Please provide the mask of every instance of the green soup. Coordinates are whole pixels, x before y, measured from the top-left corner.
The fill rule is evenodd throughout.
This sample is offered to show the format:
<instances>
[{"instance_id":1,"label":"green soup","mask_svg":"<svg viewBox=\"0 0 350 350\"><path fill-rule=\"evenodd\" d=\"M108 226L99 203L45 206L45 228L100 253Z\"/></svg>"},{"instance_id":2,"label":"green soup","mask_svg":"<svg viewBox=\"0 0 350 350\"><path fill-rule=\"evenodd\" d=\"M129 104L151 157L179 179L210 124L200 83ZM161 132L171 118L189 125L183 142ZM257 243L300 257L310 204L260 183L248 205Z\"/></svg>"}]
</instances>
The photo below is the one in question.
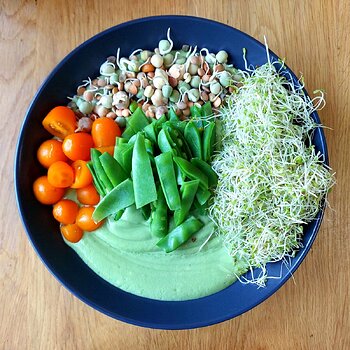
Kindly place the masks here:
<instances>
[{"instance_id":1,"label":"green soup","mask_svg":"<svg viewBox=\"0 0 350 350\"><path fill-rule=\"evenodd\" d=\"M227 253L219 238L213 236L201 250L200 248L213 229L213 224L205 217L201 217L207 224L197 233L188 242L172 253L166 253L158 248L155 244L159 239L151 236L148 223L134 207L129 207L119 221L107 220L105 224L96 231L85 233L83 238L77 243L67 243L95 273L113 285L125 291L144 297L161 300L187 300L207 296L223 289L234 282L233 263L231 258Z\"/></svg>"}]
</instances>

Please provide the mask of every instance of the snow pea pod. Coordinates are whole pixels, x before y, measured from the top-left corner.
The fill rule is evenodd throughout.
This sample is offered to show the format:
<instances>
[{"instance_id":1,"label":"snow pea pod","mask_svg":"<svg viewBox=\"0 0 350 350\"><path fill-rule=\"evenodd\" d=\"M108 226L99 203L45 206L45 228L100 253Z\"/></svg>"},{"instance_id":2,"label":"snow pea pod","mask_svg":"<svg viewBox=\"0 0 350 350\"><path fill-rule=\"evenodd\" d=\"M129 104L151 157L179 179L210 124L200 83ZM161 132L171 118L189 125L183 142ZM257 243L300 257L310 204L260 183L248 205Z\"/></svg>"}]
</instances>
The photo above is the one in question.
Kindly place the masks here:
<instances>
[{"instance_id":1,"label":"snow pea pod","mask_svg":"<svg viewBox=\"0 0 350 350\"><path fill-rule=\"evenodd\" d=\"M138 131L142 131L148 124L149 126L149 122L146 116L140 107L138 107L134 112L127 120L127 127L131 127L137 134Z\"/></svg>"},{"instance_id":2,"label":"snow pea pod","mask_svg":"<svg viewBox=\"0 0 350 350\"><path fill-rule=\"evenodd\" d=\"M167 121L167 119L165 115L162 115L159 119L154 119L153 117L152 121L152 124L154 124L156 132L157 134L161 128L163 123Z\"/></svg>"},{"instance_id":3,"label":"snow pea pod","mask_svg":"<svg viewBox=\"0 0 350 350\"><path fill-rule=\"evenodd\" d=\"M126 179L121 183L117 186L104 197L102 199L95 208L92 216L94 221L98 222L110 215L117 213L122 210L131 205L134 204L135 200L133 188L133 183L130 179Z\"/></svg>"},{"instance_id":4,"label":"snow pea pod","mask_svg":"<svg viewBox=\"0 0 350 350\"><path fill-rule=\"evenodd\" d=\"M194 105L190 107L191 116L192 118L196 118L201 117L201 107L199 107L195 105Z\"/></svg>"},{"instance_id":5,"label":"snow pea pod","mask_svg":"<svg viewBox=\"0 0 350 350\"><path fill-rule=\"evenodd\" d=\"M161 154L154 158L158 174L163 192L168 206L170 210L177 210L181 208L181 203L175 173L172 152L167 152Z\"/></svg>"},{"instance_id":6,"label":"snow pea pod","mask_svg":"<svg viewBox=\"0 0 350 350\"><path fill-rule=\"evenodd\" d=\"M147 153L152 156L154 155L154 151L152 143L149 139L145 138L145 145Z\"/></svg>"},{"instance_id":7,"label":"snow pea pod","mask_svg":"<svg viewBox=\"0 0 350 350\"><path fill-rule=\"evenodd\" d=\"M129 140L132 136L136 134L136 133L132 128L132 127L127 125L122 135L122 138Z\"/></svg>"},{"instance_id":8,"label":"snow pea pod","mask_svg":"<svg viewBox=\"0 0 350 350\"><path fill-rule=\"evenodd\" d=\"M177 153L177 155L179 155L186 159L191 159L192 157L192 153L190 148L184 136L183 135L184 131L180 130L175 126L173 122L168 121L162 125L162 128L171 139L173 143L173 148L175 148Z\"/></svg>"},{"instance_id":9,"label":"snow pea pod","mask_svg":"<svg viewBox=\"0 0 350 350\"><path fill-rule=\"evenodd\" d=\"M190 106L190 111L193 123L197 126L199 132L201 133L203 130L204 125L204 121L201 118L201 108L195 105L194 104L191 108Z\"/></svg>"},{"instance_id":10,"label":"snow pea pod","mask_svg":"<svg viewBox=\"0 0 350 350\"><path fill-rule=\"evenodd\" d=\"M151 204L152 212L151 210L151 215L150 230L152 235L156 237L163 237L167 234L168 230L168 209L165 197L161 186L159 186L157 192L157 200Z\"/></svg>"},{"instance_id":11,"label":"snow pea pod","mask_svg":"<svg viewBox=\"0 0 350 350\"><path fill-rule=\"evenodd\" d=\"M216 127L215 122L211 122L205 127L203 135L203 159L204 161L209 162L211 158L213 153L216 136Z\"/></svg>"},{"instance_id":12,"label":"snow pea pod","mask_svg":"<svg viewBox=\"0 0 350 350\"><path fill-rule=\"evenodd\" d=\"M117 146L123 143L128 143L128 140L122 137L118 137L117 135L115 145Z\"/></svg>"},{"instance_id":13,"label":"snow pea pod","mask_svg":"<svg viewBox=\"0 0 350 350\"><path fill-rule=\"evenodd\" d=\"M134 146L132 157L132 167L133 185L135 197L136 208L138 209L149 203L153 202L157 199L157 195L155 183L151 165L150 159L146 150L145 141L143 134L139 132L137 135L136 140Z\"/></svg>"},{"instance_id":14,"label":"snow pea pod","mask_svg":"<svg viewBox=\"0 0 350 350\"><path fill-rule=\"evenodd\" d=\"M196 194L198 188L199 182L199 180L191 180L193 181L184 182L181 187L181 207L180 209L175 211L174 216L174 218L176 226L179 226L185 219L189 212Z\"/></svg>"},{"instance_id":15,"label":"snow pea pod","mask_svg":"<svg viewBox=\"0 0 350 350\"><path fill-rule=\"evenodd\" d=\"M187 142L191 150L193 157L203 158L202 157L202 142L200 133L198 128L193 121L189 121L186 126L184 132L185 139Z\"/></svg>"},{"instance_id":16,"label":"snow pea pod","mask_svg":"<svg viewBox=\"0 0 350 350\"><path fill-rule=\"evenodd\" d=\"M156 124L152 123L148 125L144 128L144 130L145 134L149 140L150 140L155 143L157 142L157 135L155 125Z\"/></svg>"},{"instance_id":17,"label":"snow pea pod","mask_svg":"<svg viewBox=\"0 0 350 350\"><path fill-rule=\"evenodd\" d=\"M116 186L127 178L127 175L121 166L117 161L116 159L111 156L108 152L104 152L99 158L102 167L113 186L114 187Z\"/></svg>"},{"instance_id":18,"label":"snow pea pod","mask_svg":"<svg viewBox=\"0 0 350 350\"><path fill-rule=\"evenodd\" d=\"M173 148L173 143L170 137L167 132L163 129L161 129L158 134L158 136L157 140L159 149L164 153L167 152L171 152L175 155L177 155L177 151Z\"/></svg>"},{"instance_id":19,"label":"snow pea pod","mask_svg":"<svg viewBox=\"0 0 350 350\"><path fill-rule=\"evenodd\" d=\"M130 175L132 166L132 162L133 144L123 143L120 144L115 146L114 153L114 157L124 170L126 174Z\"/></svg>"},{"instance_id":20,"label":"snow pea pod","mask_svg":"<svg viewBox=\"0 0 350 350\"><path fill-rule=\"evenodd\" d=\"M199 187L197 193L196 192L196 197L200 205L204 205L207 202L211 195L211 192L206 189Z\"/></svg>"},{"instance_id":21,"label":"snow pea pod","mask_svg":"<svg viewBox=\"0 0 350 350\"><path fill-rule=\"evenodd\" d=\"M202 105L201 110L201 115L205 117L211 116L213 113L211 105L211 104L209 101L207 102L206 103Z\"/></svg>"},{"instance_id":22,"label":"snow pea pod","mask_svg":"<svg viewBox=\"0 0 350 350\"><path fill-rule=\"evenodd\" d=\"M92 148L91 149L91 156L92 164L94 168L96 175L100 181L104 189L106 189L106 192L111 191L114 187L105 172L101 164L99 157L100 157L102 153L96 149Z\"/></svg>"},{"instance_id":23,"label":"snow pea pod","mask_svg":"<svg viewBox=\"0 0 350 350\"><path fill-rule=\"evenodd\" d=\"M181 170L186 176L192 180L197 180L197 178L200 182L199 186L205 189L208 189L208 179L206 175L200 170L198 168L188 161L182 158L178 157L174 157L174 159L175 163L179 166Z\"/></svg>"},{"instance_id":24,"label":"snow pea pod","mask_svg":"<svg viewBox=\"0 0 350 350\"><path fill-rule=\"evenodd\" d=\"M173 108L170 108L170 109L168 113L168 119L171 121L179 121L179 118L175 112Z\"/></svg>"},{"instance_id":25,"label":"snow pea pod","mask_svg":"<svg viewBox=\"0 0 350 350\"><path fill-rule=\"evenodd\" d=\"M148 220L151 214L151 208L149 203L148 205L141 207L141 210L140 208L143 218L146 220Z\"/></svg>"},{"instance_id":26,"label":"snow pea pod","mask_svg":"<svg viewBox=\"0 0 350 350\"><path fill-rule=\"evenodd\" d=\"M205 225L201 221L196 218L192 216L187 219L187 220L170 232L157 243L157 246L162 249L167 253L171 252L177 249L181 245L190 239L193 235L195 233L201 229Z\"/></svg>"},{"instance_id":27,"label":"snow pea pod","mask_svg":"<svg viewBox=\"0 0 350 350\"><path fill-rule=\"evenodd\" d=\"M120 220L120 219L124 213L125 211L125 209L122 209L120 210L116 213L114 217L114 221L116 221Z\"/></svg>"},{"instance_id":28,"label":"snow pea pod","mask_svg":"<svg viewBox=\"0 0 350 350\"><path fill-rule=\"evenodd\" d=\"M169 124L178 131L182 134L184 133L184 130L186 126L187 122L178 120L169 120Z\"/></svg>"},{"instance_id":29,"label":"snow pea pod","mask_svg":"<svg viewBox=\"0 0 350 350\"><path fill-rule=\"evenodd\" d=\"M102 185L102 184L96 174L91 161L87 163L88 170L89 169L92 176L94 185L96 189L102 198L106 193Z\"/></svg>"},{"instance_id":30,"label":"snow pea pod","mask_svg":"<svg viewBox=\"0 0 350 350\"><path fill-rule=\"evenodd\" d=\"M209 164L201 159L197 158L192 158L191 161L191 163L203 172L208 178L208 185L209 187L213 187L217 185L218 177L217 175Z\"/></svg>"}]
</instances>

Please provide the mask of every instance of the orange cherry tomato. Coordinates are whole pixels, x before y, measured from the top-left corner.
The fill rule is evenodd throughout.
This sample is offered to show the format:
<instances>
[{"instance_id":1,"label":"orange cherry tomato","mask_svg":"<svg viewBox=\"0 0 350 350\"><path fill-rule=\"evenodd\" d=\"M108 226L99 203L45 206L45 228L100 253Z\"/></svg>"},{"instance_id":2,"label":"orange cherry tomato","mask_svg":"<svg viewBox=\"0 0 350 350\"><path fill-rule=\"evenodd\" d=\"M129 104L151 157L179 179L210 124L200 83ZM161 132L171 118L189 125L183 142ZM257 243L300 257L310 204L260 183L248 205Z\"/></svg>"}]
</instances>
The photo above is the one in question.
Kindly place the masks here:
<instances>
[{"instance_id":1,"label":"orange cherry tomato","mask_svg":"<svg viewBox=\"0 0 350 350\"><path fill-rule=\"evenodd\" d=\"M76 188L74 189L85 187L91 184L93 179L89 169L88 170L87 164L85 161L81 160L77 160L70 165L72 166L74 173L74 181L72 185L71 184L71 188Z\"/></svg>"},{"instance_id":2,"label":"orange cherry tomato","mask_svg":"<svg viewBox=\"0 0 350 350\"><path fill-rule=\"evenodd\" d=\"M79 209L78 205L74 201L67 199L63 199L59 201L53 206L53 215L55 219L61 223L66 225L75 223L75 222Z\"/></svg>"},{"instance_id":3,"label":"orange cherry tomato","mask_svg":"<svg viewBox=\"0 0 350 350\"><path fill-rule=\"evenodd\" d=\"M96 230L96 229L102 225L103 221L101 221L97 223L93 220L92 215L94 211L95 208L91 206L87 207L81 207L79 210L76 220L76 224L84 231L88 231L88 232Z\"/></svg>"},{"instance_id":4,"label":"orange cherry tomato","mask_svg":"<svg viewBox=\"0 0 350 350\"><path fill-rule=\"evenodd\" d=\"M78 225L74 223L75 224L70 224L61 226L60 229L61 233L64 237L64 238L70 242L75 243L77 243L83 236L83 231Z\"/></svg>"},{"instance_id":5,"label":"orange cherry tomato","mask_svg":"<svg viewBox=\"0 0 350 350\"><path fill-rule=\"evenodd\" d=\"M119 127L116 122L112 119L106 117L102 117L95 120L92 125L91 133L95 146L96 147L113 146L115 145L116 137L121 135L121 131Z\"/></svg>"},{"instance_id":6,"label":"orange cherry tomato","mask_svg":"<svg viewBox=\"0 0 350 350\"><path fill-rule=\"evenodd\" d=\"M54 136L59 137L57 138L63 139L70 134L74 133L75 129L77 128L77 124L75 115L73 111L67 107L63 106L57 106L50 111L46 116L42 122L42 124L46 130Z\"/></svg>"},{"instance_id":7,"label":"orange cherry tomato","mask_svg":"<svg viewBox=\"0 0 350 350\"><path fill-rule=\"evenodd\" d=\"M78 201L82 204L87 205L96 205L98 204L100 200L100 196L93 184L91 184L87 186L82 188L78 188L76 191Z\"/></svg>"},{"instance_id":8,"label":"orange cherry tomato","mask_svg":"<svg viewBox=\"0 0 350 350\"><path fill-rule=\"evenodd\" d=\"M81 132L80 133L76 133L69 135L64 139L62 147L65 155L70 159L74 161L79 160L90 160L90 149L94 147L94 143L91 135L87 133Z\"/></svg>"},{"instance_id":9,"label":"orange cherry tomato","mask_svg":"<svg viewBox=\"0 0 350 350\"><path fill-rule=\"evenodd\" d=\"M97 147L96 149L102 153L107 152L112 156L114 156L114 147L116 146L104 146L102 147Z\"/></svg>"},{"instance_id":10,"label":"orange cherry tomato","mask_svg":"<svg viewBox=\"0 0 350 350\"><path fill-rule=\"evenodd\" d=\"M37 153L37 157L41 165L45 167L45 168L49 168L49 166L55 162L60 161L67 161L68 159L64 153L63 154L62 146L62 142L59 141L54 139L50 139L43 142L39 147Z\"/></svg>"},{"instance_id":11,"label":"orange cherry tomato","mask_svg":"<svg viewBox=\"0 0 350 350\"><path fill-rule=\"evenodd\" d=\"M63 188L69 187L73 184L74 180L74 173L73 169L70 165L65 162L61 161L57 161L50 166L48 170L48 175L47 173L48 180L51 185L56 187Z\"/></svg>"},{"instance_id":12,"label":"orange cherry tomato","mask_svg":"<svg viewBox=\"0 0 350 350\"><path fill-rule=\"evenodd\" d=\"M48 181L48 180L47 176L42 176L35 180L33 184L33 188L34 194L36 198L39 202L43 204L50 205L55 203L59 201L63 196L65 192L66 191L62 188L58 188L51 185Z\"/></svg>"}]
</instances>

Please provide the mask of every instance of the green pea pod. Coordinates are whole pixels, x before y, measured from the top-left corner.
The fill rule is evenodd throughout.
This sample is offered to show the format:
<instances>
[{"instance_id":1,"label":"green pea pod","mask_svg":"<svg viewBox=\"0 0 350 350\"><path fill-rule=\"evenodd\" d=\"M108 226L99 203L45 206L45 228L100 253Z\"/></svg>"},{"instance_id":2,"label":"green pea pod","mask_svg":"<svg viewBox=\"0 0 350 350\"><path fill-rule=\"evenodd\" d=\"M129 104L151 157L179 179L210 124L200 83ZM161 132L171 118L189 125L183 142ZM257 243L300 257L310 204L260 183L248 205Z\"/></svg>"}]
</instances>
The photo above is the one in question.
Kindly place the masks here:
<instances>
[{"instance_id":1,"label":"green pea pod","mask_svg":"<svg viewBox=\"0 0 350 350\"><path fill-rule=\"evenodd\" d=\"M185 219L189 212L194 200L199 184L199 180L191 180L193 181L184 182L181 187L181 207L180 209L175 211L174 216L174 218L176 226L179 226Z\"/></svg>"},{"instance_id":2,"label":"green pea pod","mask_svg":"<svg viewBox=\"0 0 350 350\"><path fill-rule=\"evenodd\" d=\"M123 133L122 134L122 138L127 139L125 140L129 140L132 136L136 134L135 130L133 130L133 128L127 124L126 128L125 128Z\"/></svg>"},{"instance_id":3,"label":"green pea pod","mask_svg":"<svg viewBox=\"0 0 350 350\"><path fill-rule=\"evenodd\" d=\"M177 227L170 232L157 243L157 246L162 249L167 253L171 252L175 250L184 243L188 241L193 235L195 233L201 229L205 225L201 221L192 216L187 219L187 220Z\"/></svg>"},{"instance_id":4,"label":"green pea pod","mask_svg":"<svg viewBox=\"0 0 350 350\"><path fill-rule=\"evenodd\" d=\"M130 179L126 179L121 183L117 186L104 197L100 201L97 206L96 206L92 216L94 221L98 222L110 215L117 213L133 204L134 204L135 200L133 188L133 183Z\"/></svg>"},{"instance_id":5,"label":"green pea pod","mask_svg":"<svg viewBox=\"0 0 350 350\"><path fill-rule=\"evenodd\" d=\"M153 156L154 154L153 146L151 141L149 139L145 138L145 142L146 150L148 154Z\"/></svg>"},{"instance_id":6,"label":"green pea pod","mask_svg":"<svg viewBox=\"0 0 350 350\"><path fill-rule=\"evenodd\" d=\"M148 139L155 143L157 142L157 135L155 125L156 124L152 123L148 125L147 125L144 129L145 134Z\"/></svg>"},{"instance_id":7,"label":"green pea pod","mask_svg":"<svg viewBox=\"0 0 350 350\"><path fill-rule=\"evenodd\" d=\"M200 205L204 205L207 202L211 195L211 192L205 189L200 187L197 192L196 195L196 197Z\"/></svg>"},{"instance_id":8,"label":"green pea pod","mask_svg":"<svg viewBox=\"0 0 350 350\"><path fill-rule=\"evenodd\" d=\"M130 127L137 133L138 131L142 131L148 124L149 126L149 122L146 116L140 107L138 107L131 116L127 119L127 123L128 127Z\"/></svg>"},{"instance_id":9,"label":"green pea pod","mask_svg":"<svg viewBox=\"0 0 350 350\"><path fill-rule=\"evenodd\" d=\"M91 156L92 164L94 168L96 175L100 181L103 187L103 188L107 190L105 192L111 191L114 187L109 179L102 166L99 157L100 157L102 153L96 149L92 148L91 149Z\"/></svg>"},{"instance_id":10,"label":"green pea pod","mask_svg":"<svg viewBox=\"0 0 350 350\"><path fill-rule=\"evenodd\" d=\"M168 114L168 120L173 121L179 121L179 118L175 112L173 108L170 108Z\"/></svg>"},{"instance_id":11,"label":"green pea pod","mask_svg":"<svg viewBox=\"0 0 350 350\"><path fill-rule=\"evenodd\" d=\"M187 122L178 120L179 121L173 120L169 120L169 124L174 128L175 128L182 134L184 134L184 130L186 126Z\"/></svg>"},{"instance_id":12,"label":"green pea pod","mask_svg":"<svg viewBox=\"0 0 350 350\"><path fill-rule=\"evenodd\" d=\"M128 143L128 140L122 137L118 137L117 135L115 145L117 146L123 143Z\"/></svg>"},{"instance_id":13,"label":"green pea pod","mask_svg":"<svg viewBox=\"0 0 350 350\"><path fill-rule=\"evenodd\" d=\"M218 176L209 164L201 159L197 158L192 158L191 161L191 163L203 172L208 178L208 185L209 187L213 187L217 185L218 180Z\"/></svg>"},{"instance_id":14,"label":"green pea pod","mask_svg":"<svg viewBox=\"0 0 350 350\"><path fill-rule=\"evenodd\" d=\"M125 209L122 209L120 210L116 213L114 217L114 221L116 221L120 220L125 211Z\"/></svg>"},{"instance_id":15,"label":"green pea pod","mask_svg":"<svg viewBox=\"0 0 350 350\"><path fill-rule=\"evenodd\" d=\"M159 186L157 193L157 200L151 204L152 211L151 212L151 217L150 228L151 234L155 237L164 237L168 232L168 209L165 197L161 186Z\"/></svg>"},{"instance_id":16,"label":"green pea pod","mask_svg":"<svg viewBox=\"0 0 350 350\"><path fill-rule=\"evenodd\" d=\"M183 130L175 126L174 122L168 121L168 122L163 123L162 128L167 135L171 140L172 142L172 146L176 151L177 155L181 156L186 159L191 159L192 157L192 153L190 148L183 134L184 132L184 128Z\"/></svg>"},{"instance_id":17,"label":"green pea pod","mask_svg":"<svg viewBox=\"0 0 350 350\"><path fill-rule=\"evenodd\" d=\"M123 143L122 144L116 145L114 151L114 157L121 166L126 174L130 176L132 166L132 162L133 144Z\"/></svg>"},{"instance_id":18,"label":"green pea pod","mask_svg":"<svg viewBox=\"0 0 350 350\"><path fill-rule=\"evenodd\" d=\"M200 170L198 168L188 161L182 158L178 157L174 157L173 160L174 158L175 163L179 166L181 170L186 176L192 180L197 180L197 178L200 182L199 186L205 189L208 189L208 179L206 175Z\"/></svg>"},{"instance_id":19,"label":"green pea pod","mask_svg":"<svg viewBox=\"0 0 350 350\"><path fill-rule=\"evenodd\" d=\"M155 119L155 118L152 119L152 123L153 123L155 127L156 133L158 133L161 128L163 123L167 121L167 119L165 115L162 115L159 119Z\"/></svg>"},{"instance_id":20,"label":"green pea pod","mask_svg":"<svg viewBox=\"0 0 350 350\"><path fill-rule=\"evenodd\" d=\"M196 126L198 129L200 133L202 133L204 125L204 122L201 117L201 108L195 105L193 105L190 109L192 119L191 120Z\"/></svg>"},{"instance_id":21,"label":"green pea pod","mask_svg":"<svg viewBox=\"0 0 350 350\"><path fill-rule=\"evenodd\" d=\"M203 135L203 160L207 162L209 162L212 156L214 150L215 138L216 140L215 122L211 122L205 127Z\"/></svg>"},{"instance_id":22,"label":"green pea pod","mask_svg":"<svg viewBox=\"0 0 350 350\"><path fill-rule=\"evenodd\" d=\"M199 130L193 121L189 121L186 126L184 131L184 135L187 142L191 150L193 157L203 158L202 157L202 143L201 136Z\"/></svg>"},{"instance_id":23,"label":"green pea pod","mask_svg":"<svg viewBox=\"0 0 350 350\"><path fill-rule=\"evenodd\" d=\"M175 170L177 182L178 185L180 186L184 183L185 179L186 176L184 175L179 166L175 163L174 166L175 166Z\"/></svg>"},{"instance_id":24,"label":"green pea pod","mask_svg":"<svg viewBox=\"0 0 350 350\"><path fill-rule=\"evenodd\" d=\"M193 203L193 207L195 208L197 208L193 211L195 215L206 215L207 203L203 204L203 205L199 203L198 199L196 198L195 198Z\"/></svg>"},{"instance_id":25,"label":"green pea pod","mask_svg":"<svg viewBox=\"0 0 350 350\"><path fill-rule=\"evenodd\" d=\"M132 168L133 182L135 198L136 208L138 209L149 203L153 202L157 199L157 195L155 183L150 160L146 150L145 141L143 134L139 132L137 135L136 142L135 141L132 157Z\"/></svg>"},{"instance_id":26,"label":"green pea pod","mask_svg":"<svg viewBox=\"0 0 350 350\"><path fill-rule=\"evenodd\" d=\"M159 155L155 158L155 162L158 174L163 192L168 206L170 210L177 210L181 208L181 204L175 173L173 159L171 152L167 152Z\"/></svg>"},{"instance_id":27,"label":"green pea pod","mask_svg":"<svg viewBox=\"0 0 350 350\"><path fill-rule=\"evenodd\" d=\"M105 196L106 193L102 185L102 184L98 178L95 172L91 161L87 163L88 170L89 169L92 176L94 185L97 191L102 197Z\"/></svg>"},{"instance_id":28,"label":"green pea pod","mask_svg":"<svg viewBox=\"0 0 350 350\"><path fill-rule=\"evenodd\" d=\"M137 108L139 108L137 103L136 101L132 101L129 106L129 109L131 113L134 113L135 112Z\"/></svg>"},{"instance_id":29,"label":"green pea pod","mask_svg":"<svg viewBox=\"0 0 350 350\"><path fill-rule=\"evenodd\" d=\"M151 214L151 207L149 203L148 205L146 205L140 208L142 215L145 220L148 220Z\"/></svg>"},{"instance_id":30,"label":"green pea pod","mask_svg":"<svg viewBox=\"0 0 350 350\"><path fill-rule=\"evenodd\" d=\"M114 187L116 186L127 178L127 175L121 166L117 161L116 159L111 156L108 152L104 152L99 158L102 167L113 186Z\"/></svg>"},{"instance_id":31,"label":"green pea pod","mask_svg":"<svg viewBox=\"0 0 350 350\"><path fill-rule=\"evenodd\" d=\"M201 114L203 117L207 117L213 115L212 107L211 105L211 101L210 103L209 101L202 105L201 112Z\"/></svg>"},{"instance_id":32,"label":"green pea pod","mask_svg":"<svg viewBox=\"0 0 350 350\"><path fill-rule=\"evenodd\" d=\"M128 144L135 144L136 139L137 137L137 133L132 136L131 137L128 142Z\"/></svg>"},{"instance_id":33,"label":"green pea pod","mask_svg":"<svg viewBox=\"0 0 350 350\"><path fill-rule=\"evenodd\" d=\"M193 118L197 118L201 117L201 107L199 107L195 105L194 105L190 107L191 117Z\"/></svg>"},{"instance_id":34,"label":"green pea pod","mask_svg":"<svg viewBox=\"0 0 350 350\"><path fill-rule=\"evenodd\" d=\"M158 140L157 138L158 144L158 146L161 151L161 152L165 153L166 152L171 152L176 155L177 154L176 150L174 150L172 146L173 144L172 140L171 140L164 129L161 129L158 134Z\"/></svg>"}]
</instances>

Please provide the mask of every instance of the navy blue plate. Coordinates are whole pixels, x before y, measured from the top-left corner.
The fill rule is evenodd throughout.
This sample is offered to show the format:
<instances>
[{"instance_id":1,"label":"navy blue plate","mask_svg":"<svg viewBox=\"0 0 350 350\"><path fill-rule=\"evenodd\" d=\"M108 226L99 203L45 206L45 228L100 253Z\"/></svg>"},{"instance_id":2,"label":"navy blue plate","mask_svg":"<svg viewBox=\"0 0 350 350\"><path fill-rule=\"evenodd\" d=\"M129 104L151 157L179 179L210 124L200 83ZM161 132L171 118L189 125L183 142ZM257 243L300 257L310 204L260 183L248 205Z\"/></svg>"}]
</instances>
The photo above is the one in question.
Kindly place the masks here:
<instances>
[{"instance_id":1,"label":"navy blue plate","mask_svg":"<svg viewBox=\"0 0 350 350\"><path fill-rule=\"evenodd\" d=\"M218 293L195 300L179 302L163 302L140 297L125 292L104 281L85 265L75 252L64 243L59 232L58 224L52 218L51 207L41 205L35 200L32 190L33 181L44 172L36 160L36 151L41 142L50 137L41 126L42 119L53 106L67 104L66 96L74 94L76 87L88 76L95 77L98 73L99 67L106 57L116 53L117 48L121 47L121 55L127 56L138 47L152 49L157 46L159 40L164 38L168 27L172 28L170 33L176 47L180 48L182 44L196 45L201 48L206 47L211 51L226 50L229 54L229 59L237 67L243 69L242 48L246 48L249 64L260 65L266 63L266 54L264 45L242 32L226 25L206 19L183 16L161 16L135 20L111 28L93 37L78 47L62 60L47 78L36 94L26 114L20 133L16 151L15 172L15 186L18 207L30 241L43 262L55 277L73 294L92 307L116 319L141 326L164 329L181 329L201 327L217 323L237 316L253 308L270 296L287 281L306 256L315 238L323 216L322 210L316 220L305 228L304 247L291 262L288 270L279 263L269 264L268 269L270 275L279 275L282 267L282 278L269 280L266 288L259 289L255 286L236 283ZM328 159L325 139L322 129L316 129L314 140L317 149ZM297 83L295 75L287 69L291 78ZM313 118L319 123L318 115L313 112ZM271 52L271 58L279 58Z\"/></svg>"}]
</instances>

